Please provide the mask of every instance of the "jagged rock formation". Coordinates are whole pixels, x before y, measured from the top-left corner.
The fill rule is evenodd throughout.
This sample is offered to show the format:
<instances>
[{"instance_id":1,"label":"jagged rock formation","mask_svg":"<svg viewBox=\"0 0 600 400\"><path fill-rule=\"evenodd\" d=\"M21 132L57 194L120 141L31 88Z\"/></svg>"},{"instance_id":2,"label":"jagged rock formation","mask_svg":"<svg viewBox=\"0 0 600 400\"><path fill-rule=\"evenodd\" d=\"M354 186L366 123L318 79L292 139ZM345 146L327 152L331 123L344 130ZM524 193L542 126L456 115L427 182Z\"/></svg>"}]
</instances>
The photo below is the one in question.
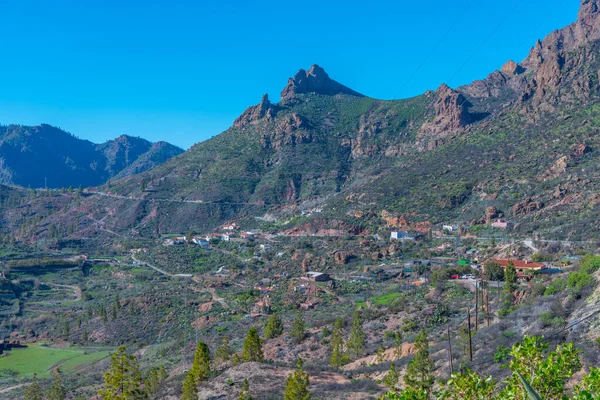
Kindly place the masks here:
<instances>
[{"instance_id":1,"label":"jagged rock formation","mask_svg":"<svg viewBox=\"0 0 600 400\"><path fill-rule=\"evenodd\" d=\"M346 94L355 96L364 97L361 94L331 79L324 69L314 63L308 71L300 69L293 78L290 78L286 87L281 91L281 100L283 104L295 99L297 94L306 93L316 93L326 95Z\"/></svg>"},{"instance_id":2,"label":"jagged rock formation","mask_svg":"<svg viewBox=\"0 0 600 400\"><path fill-rule=\"evenodd\" d=\"M261 101L257 106L252 106L245 110L243 114L235 120L233 126L239 128L244 128L249 125L257 122L261 119L266 117L268 120L272 120L275 116L276 112L275 108L270 102L267 94L264 94L261 99Z\"/></svg>"},{"instance_id":3,"label":"jagged rock formation","mask_svg":"<svg viewBox=\"0 0 600 400\"><path fill-rule=\"evenodd\" d=\"M435 119L424 124L419 134L421 138L429 143L428 148L434 148L438 146L442 139L454 133L462 131L467 125L473 121L473 117L469 114L468 107L471 105L466 98L462 94L443 83L436 91L437 99L434 104L435 114Z\"/></svg>"}]
</instances>

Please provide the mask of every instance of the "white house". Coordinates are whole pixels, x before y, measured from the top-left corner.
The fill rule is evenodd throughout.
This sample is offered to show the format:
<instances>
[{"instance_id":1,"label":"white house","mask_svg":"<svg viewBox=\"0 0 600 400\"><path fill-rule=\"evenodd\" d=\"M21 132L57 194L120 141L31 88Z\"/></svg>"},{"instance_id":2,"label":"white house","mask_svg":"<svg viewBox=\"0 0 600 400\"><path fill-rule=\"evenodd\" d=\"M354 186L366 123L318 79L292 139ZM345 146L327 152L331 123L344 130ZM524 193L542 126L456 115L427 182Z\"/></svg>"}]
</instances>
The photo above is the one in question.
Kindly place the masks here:
<instances>
[{"instance_id":1,"label":"white house","mask_svg":"<svg viewBox=\"0 0 600 400\"><path fill-rule=\"evenodd\" d=\"M400 240L405 238L408 237L408 232L404 231L392 231L391 234L390 239L396 240Z\"/></svg>"}]
</instances>

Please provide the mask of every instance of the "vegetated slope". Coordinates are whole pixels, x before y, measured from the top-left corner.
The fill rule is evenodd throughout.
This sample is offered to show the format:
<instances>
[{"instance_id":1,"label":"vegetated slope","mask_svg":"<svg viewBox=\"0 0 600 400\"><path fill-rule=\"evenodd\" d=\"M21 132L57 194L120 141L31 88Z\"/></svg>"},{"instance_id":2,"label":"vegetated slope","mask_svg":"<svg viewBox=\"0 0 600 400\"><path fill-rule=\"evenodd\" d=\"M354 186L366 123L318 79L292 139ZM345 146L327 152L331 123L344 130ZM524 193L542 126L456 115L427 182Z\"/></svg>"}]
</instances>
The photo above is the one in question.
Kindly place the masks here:
<instances>
[{"instance_id":1,"label":"vegetated slope","mask_svg":"<svg viewBox=\"0 0 600 400\"><path fill-rule=\"evenodd\" d=\"M251 217L286 218L303 210L320 210L311 217L326 221L343 220L360 229L390 224L422 227L441 222L467 223L476 226L484 219L486 207L495 207L517 224L517 230L557 238L579 239L599 232L593 216L600 201L600 179L595 166L600 145L598 137L600 46L598 1L585 1L576 22L536 43L523 63L509 62L483 80L455 89L444 86L414 98L395 101L376 100L357 93L331 79L321 67L314 65L308 71L300 70L282 91L280 103L271 103L265 94L260 103L247 109L228 130L151 170L116 181L97 190L125 197L120 200L90 196L85 202L106 205L105 223L117 230L134 228L138 232L181 232L189 229L208 230L229 219Z\"/></svg>"},{"instance_id":2,"label":"vegetated slope","mask_svg":"<svg viewBox=\"0 0 600 400\"><path fill-rule=\"evenodd\" d=\"M180 148L164 143L154 144L143 139L126 136L98 145L88 141L79 139L72 135L49 125L44 124L32 127L13 125L0 127L0 183L44 188L46 177L49 187L88 186L101 184L120 173L124 176L133 173L140 172L159 164L169 158L182 152Z\"/></svg>"},{"instance_id":3,"label":"vegetated slope","mask_svg":"<svg viewBox=\"0 0 600 400\"><path fill-rule=\"evenodd\" d=\"M183 155L145 173L118 182L110 191L138 198L192 200L219 203L200 205L196 220L178 210L179 206L173 202L167 229L182 229L182 222L201 220L199 227L208 228L226 219L238 216L272 214L318 206L324 211L319 216L351 219L360 224L379 224L389 215L424 223L436 223L448 220L477 223L484 217L486 207L494 206L519 223L518 228L526 232L536 230L552 236L576 238L593 227L586 224L598 201L600 178L593 167L599 146L597 113L600 84L598 76L600 47L595 26L600 25L597 1L584 1L577 22L538 41L523 63L509 62L485 79L457 89L443 85L436 91L403 101L382 101L363 96L330 79L323 69L315 65L308 71L300 70L282 91L280 103L272 104L266 94L258 105L248 108L227 131L208 141L198 144Z\"/></svg>"}]
</instances>

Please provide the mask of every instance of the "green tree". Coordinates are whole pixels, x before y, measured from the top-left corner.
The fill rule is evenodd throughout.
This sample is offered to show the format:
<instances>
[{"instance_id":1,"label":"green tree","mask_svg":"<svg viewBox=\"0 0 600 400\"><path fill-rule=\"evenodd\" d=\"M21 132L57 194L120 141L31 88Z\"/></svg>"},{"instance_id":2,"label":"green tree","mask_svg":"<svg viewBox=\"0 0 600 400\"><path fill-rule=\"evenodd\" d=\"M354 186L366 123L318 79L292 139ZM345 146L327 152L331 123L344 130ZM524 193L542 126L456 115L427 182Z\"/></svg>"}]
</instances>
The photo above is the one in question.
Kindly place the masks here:
<instances>
[{"instance_id":1,"label":"green tree","mask_svg":"<svg viewBox=\"0 0 600 400\"><path fill-rule=\"evenodd\" d=\"M43 400L43 392L40 384L37 378L37 374L34 374L32 383L27 386L24 390L23 395L24 400Z\"/></svg>"},{"instance_id":2,"label":"green tree","mask_svg":"<svg viewBox=\"0 0 600 400\"><path fill-rule=\"evenodd\" d=\"M331 354L330 359L330 365L335 368L339 368L343 365L345 361L344 352L344 344L342 326L342 321L338 318L335 322L333 331L330 343Z\"/></svg>"},{"instance_id":3,"label":"green tree","mask_svg":"<svg viewBox=\"0 0 600 400\"><path fill-rule=\"evenodd\" d=\"M509 366L513 374L507 380L507 384L501 393L501 397L519 400L526 400L528 396L518 375L522 375L532 387L544 399L562 399L566 391L565 385L574 374L581 369L579 354L572 343L557 346L556 350L550 353L546 357L544 353L549 345L542 343L542 338L525 336L522 342L513 346L511 353L512 359Z\"/></svg>"},{"instance_id":4,"label":"green tree","mask_svg":"<svg viewBox=\"0 0 600 400\"><path fill-rule=\"evenodd\" d=\"M216 359L220 360L224 362L230 360L233 352L232 351L229 340L228 336L224 336L222 339L221 343L222 344L217 347L215 355Z\"/></svg>"},{"instance_id":5,"label":"green tree","mask_svg":"<svg viewBox=\"0 0 600 400\"><path fill-rule=\"evenodd\" d=\"M303 318L302 313L298 312L292 323L292 327L291 330L290 335L296 343L300 343L304 339L306 334L305 331L305 324Z\"/></svg>"},{"instance_id":6,"label":"green tree","mask_svg":"<svg viewBox=\"0 0 600 400\"><path fill-rule=\"evenodd\" d=\"M347 344L348 349L354 352L355 356L359 357L364 351L366 343L366 336L362 328L362 323L359 312L357 309L354 313L353 321L351 329L349 338Z\"/></svg>"},{"instance_id":7,"label":"green tree","mask_svg":"<svg viewBox=\"0 0 600 400\"><path fill-rule=\"evenodd\" d=\"M500 281L504 280L504 275L505 275L503 267L497 262L490 261L484 264L484 268L485 274L488 280L493 281Z\"/></svg>"},{"instance_id":8,"label":"green tree","mask_svg":"<svg viewBox=\"0 0 600 400\"><path fill-rule=\"evenodd\" d=\"M181 400L198 400L198 387L197 382L195 378L192 374L188 373L184 381L182 388L182 393Z\"/></svg>"},{"instance_id":9,"label":"green tree","mask_svg":"<svg viewBox=\"0 0 600 400\"><path fill-rule=\"evenodd\" d=\"M394 362L391 362L389 370L383 381L383 382L389 389L394 390L398 382L400 374L396 371L395 364Z\"/></svg>"},{"instance_id":10,"label":"green tree","mask_svg":"<svg viewBox=\"0 0 600 400\"><path fill-rule=\"evenodd\" d=\"M453 374L446 385L446 389L440 399L457 400L469 400L492 399L494 395L496 384L491 377L483 377L476 373L467 369L463 372L458 374Z\"/></svg>"},{"instance_id":11,"label":"green tree","mask_svg":"<svg viewBox=\"0 0 600 400\"><path fill-rule=\"evenodd\" d=\"M151 369L145 382L144 388L148 397L152 398L154 396L158 394L164 382L168 375L163 365L159 367Z\"/></svg>"},{"instance_id":12,"label":"green tree","mask_svg":"<svg viewBox=\"0 0 600 400\"><path fill-rule=\"evenodd\" d=\"M209 378L211 372L210 365L210 354L208 346L203 342L199 342L196 349L192 366L189 373L195 378L197 385Z\"/></svg>"},{"instance_id":13,"label":"green tree","mask_svg":"<svg viewBox=\"0 0 600 400\"><path fill-rule=\"evenodd\" d=\"M402 348L402 343L403 337L401 332L395 332L394 335L395 348L394 353L394 358L397 360L401 358L403 353Z\"/></svg>"},{"instance_id":14,"label":"green tree","mask_svg":"<svg viewBox=\"0 0 600 400\"><path fill-rule=\"evenodd\" d=\"M243 361L248 362L264 362L264 355L262 347L262 342L259 336L256 328L251 328L248 332L247 336L245 340L242 353L242 357Z\"/></svg>"},{"instance_id":15,"label":"green tree","mask_svg":"<svg viewBox=\"0 0 600 400\"><path fill-rule=\"evenodd\" d=\"M143 391L141 390L142 380L137 361L136 356L127 354L125 346L120 346L111 357L111 364L108 371L104 375L105 384L103 389L98 394L105 400L119 400L142 399L146 397Z\"/></svg>"},{"instance_id":16,"label":"green tree","mask_svg":"<svg viewBox=\"0 0 600 400\"><path fill-rule=\"evenodd\" d=\"M415 348L416 352L414 357L408 365L406 373L404 377L404 381L407 387L428 392L432 387L435 379L431 373L433 371L434 365L429 356L429 346L427 336L424 330L423 330L416 336L415 343Z\"/></svg>"},{"instance_id":17,"label":"green tree","mask_svg":"<svg viewBox=\"0 0 600 400\"><path fill-rule=\"evenodd\" d=\"M244 379L241 391L238 397L238 400L253 400L253 398L249 393L249 383L247 379Z\"/></svg>"},{"instance_id":18,"label":"green tree","mask_svg":"<svg viewBox=\"0 0 600 400\"><path fill-rule=\"evenodd\" d=\"M309 377L307 373L302 369L303 365L303 362L301 358L299 358L296 365L297 367L293 373L289 375L286 381L286 386L284 394L284 400L310 400L311 398L310 392L308 390L309 381Z\"/></svg>"},{"instance_id":19,"label":"green tree","mask_svg":"<svg viewBox=\"0 0 600 400\"><path fill-rule=\"evenodd\" d=\"M270 316L266 324L264 331L264 337L267 339L271 339L280 336L283 332L283 325L281 320L276 313Z\"/></svg>"},{"instance_id":20,"label":"green tree","mask_svg":"<svg viewBox=\"0 0 600 400\"><path fill-rule=\"evenodd\" d=\"M55 371L53 375L53 380L52 384L48 390L46 394L46 400L65 400L67 393L62 381L61 377L58 371Z\"/></svg>"},{"instance_id":21,"label":"green tree","mask_svg":"<svg viewBox=\"0 0 600 400\"><path fill-rule=\"evenodd\" d=\"M405 390L398 392L394 390L388 392L382 396L380 400L429 400L429 392L421 389L406 388Z\"/></svg>"},{"instance_id":22,"label":"green tree","mask_svg":"<svg viewBox=\"0 0 600 400\"><path fill-rule=\"evenodd\" d=\"M376 357L378 365L384 362L385 360L385 348L384 350L383 345L380 344L379 348L378 349Z\"/></svg>"}]
</instances>

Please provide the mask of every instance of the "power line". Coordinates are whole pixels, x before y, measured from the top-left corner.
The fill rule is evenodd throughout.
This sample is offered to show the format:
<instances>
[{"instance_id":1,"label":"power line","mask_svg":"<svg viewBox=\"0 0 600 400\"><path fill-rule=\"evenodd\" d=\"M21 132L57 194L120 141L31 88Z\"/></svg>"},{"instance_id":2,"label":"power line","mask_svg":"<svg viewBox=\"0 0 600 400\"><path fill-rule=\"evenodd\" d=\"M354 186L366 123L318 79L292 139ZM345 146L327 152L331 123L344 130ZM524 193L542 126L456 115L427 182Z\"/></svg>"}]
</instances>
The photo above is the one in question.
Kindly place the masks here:
<instances>
[{"instance_id":1,"label":"power line","mask_svg":"<svg viewBox=\"0 0 600 400\"><path fill-rule=\"evenodd\" d=\"M462 12L456 19L450 27L430 51L422 61L413 72L409 78L393 97L398 98L407 86L413 79L420 70L441 44L448 36L454 29L458 24L458 23L466 13L471 6L475 0L471 0Z\"/></svg>"}]
</instances>

